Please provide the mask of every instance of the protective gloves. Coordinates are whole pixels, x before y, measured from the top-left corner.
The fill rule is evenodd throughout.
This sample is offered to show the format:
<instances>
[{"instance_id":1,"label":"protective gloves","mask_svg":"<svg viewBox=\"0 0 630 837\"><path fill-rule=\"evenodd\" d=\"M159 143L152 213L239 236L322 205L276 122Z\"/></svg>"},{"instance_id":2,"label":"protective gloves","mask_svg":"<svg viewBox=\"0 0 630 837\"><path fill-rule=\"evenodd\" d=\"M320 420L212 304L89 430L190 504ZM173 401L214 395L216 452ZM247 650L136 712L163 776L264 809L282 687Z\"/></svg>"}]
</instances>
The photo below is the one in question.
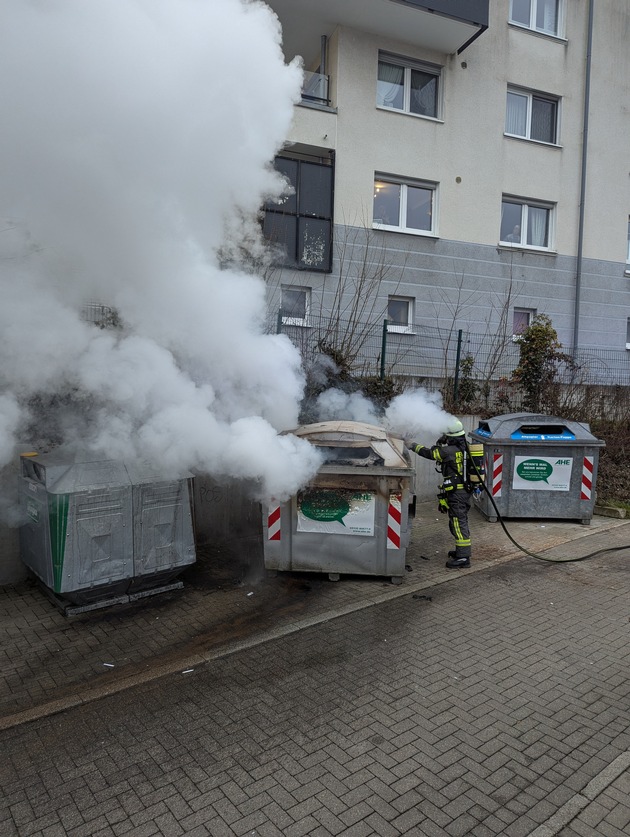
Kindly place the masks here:
<instances>
[{"instance_id":1,"label":"protective gloves","mask_svg":"<svg viewBox=\"0 0 630 837\"><path fill-rule=\"evenodd\" d=\"M447 514L449 509L448 508L448 503L446 499L440 498L438 498L438 511L443 514Z\"/></svg>"}]
</instances>

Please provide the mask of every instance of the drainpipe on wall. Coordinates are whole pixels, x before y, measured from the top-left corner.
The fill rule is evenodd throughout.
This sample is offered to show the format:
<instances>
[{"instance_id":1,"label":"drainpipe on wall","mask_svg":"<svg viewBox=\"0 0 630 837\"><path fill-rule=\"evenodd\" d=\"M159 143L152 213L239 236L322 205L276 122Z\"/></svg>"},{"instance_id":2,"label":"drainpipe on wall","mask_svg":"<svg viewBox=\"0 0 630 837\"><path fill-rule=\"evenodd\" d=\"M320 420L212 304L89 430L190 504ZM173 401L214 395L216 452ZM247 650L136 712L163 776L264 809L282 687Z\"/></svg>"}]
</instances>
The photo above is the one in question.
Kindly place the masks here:
<instances>
[{"instance_id":1,"label":"drainpipe on wall","mask_svg":"<svg viewBox=\"0 0 630 837\"><path fill-rule=\"evenodd\" d=\"M582 269L586 182L589 110L590 98L591 60L593 33L594 0L589 0L588 32L587 39L583 119L583 135L581 169L578 239L576 267L575 303L573 337L573 355L578 350L579 333L580 305Z\"/></svg>"}]
</instances>

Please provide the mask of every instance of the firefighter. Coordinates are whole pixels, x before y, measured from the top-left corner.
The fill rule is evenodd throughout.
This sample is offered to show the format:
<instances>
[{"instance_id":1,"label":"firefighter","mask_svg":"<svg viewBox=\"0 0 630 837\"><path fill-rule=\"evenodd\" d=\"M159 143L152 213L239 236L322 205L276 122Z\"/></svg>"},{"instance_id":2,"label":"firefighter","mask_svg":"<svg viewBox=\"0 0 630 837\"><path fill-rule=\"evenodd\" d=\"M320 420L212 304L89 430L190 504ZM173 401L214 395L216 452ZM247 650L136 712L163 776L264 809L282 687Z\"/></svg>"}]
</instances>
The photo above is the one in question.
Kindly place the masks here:
<instances>
[{"instance_id":1,"label":"firefighter","mask_svg":"<svg viewBox=\"0 0 630 837\"><path fill-rule=\"evenodd\" d=\"M467 448L464 427L459 419L454 418L449 424L445 433L431 448L411 442L407 443L407 447L419 456L436 462L443 478L438 497L438 510L449 515L449 529L455 540L455 549L448 552L447 568L454 569L470 568L471 545L468 515L471 503L472 487L468 478Z\"/></svg>"}]
</instances>

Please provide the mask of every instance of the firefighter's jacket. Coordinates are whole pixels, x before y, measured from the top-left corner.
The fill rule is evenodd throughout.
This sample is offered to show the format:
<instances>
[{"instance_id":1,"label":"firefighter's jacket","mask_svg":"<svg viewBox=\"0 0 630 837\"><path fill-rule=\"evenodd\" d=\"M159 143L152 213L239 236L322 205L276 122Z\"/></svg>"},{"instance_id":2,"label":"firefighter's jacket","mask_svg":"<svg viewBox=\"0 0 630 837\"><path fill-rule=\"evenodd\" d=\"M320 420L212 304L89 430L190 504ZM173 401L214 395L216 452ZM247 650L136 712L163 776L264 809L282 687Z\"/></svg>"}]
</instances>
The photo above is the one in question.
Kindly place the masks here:
<instances>
[{"instance_id":1,"label":"firefighter's jacket","mask_svg":"<svg viewBox=\"0 0 630 837\"><path fill-rule=\"evenodd\" d=\"M436 445L429 447L421 445L415 445L410 449L421 457L435 461L438 465L443 478L442 488L448 492L452 490L463 490L470 491L467 473L467 457L465 440L463 436L461 441L454 440L442 445Z\"/></svg>"}]
</instances>

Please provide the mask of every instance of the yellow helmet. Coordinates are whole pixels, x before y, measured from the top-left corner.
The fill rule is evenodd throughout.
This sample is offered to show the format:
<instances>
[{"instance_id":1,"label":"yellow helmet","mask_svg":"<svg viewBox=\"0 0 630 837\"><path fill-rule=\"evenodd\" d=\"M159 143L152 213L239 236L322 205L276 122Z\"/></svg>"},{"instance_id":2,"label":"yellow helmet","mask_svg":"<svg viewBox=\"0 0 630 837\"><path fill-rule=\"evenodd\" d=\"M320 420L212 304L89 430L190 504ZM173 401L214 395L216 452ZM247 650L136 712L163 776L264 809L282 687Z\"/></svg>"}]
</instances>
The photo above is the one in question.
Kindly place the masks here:
<instances>
[{"instance_id":1,"label":"yellow helmet","mask_svg":"<svg viewBox=\"0 0 630 837\"><path fill-rule=\"evenodd\" d=\"M445 432L445 435L453 437L457 437L465 435L465 430L461 421L457 418L453 418L449 423Z\"/></svg>"}]
</instances>

